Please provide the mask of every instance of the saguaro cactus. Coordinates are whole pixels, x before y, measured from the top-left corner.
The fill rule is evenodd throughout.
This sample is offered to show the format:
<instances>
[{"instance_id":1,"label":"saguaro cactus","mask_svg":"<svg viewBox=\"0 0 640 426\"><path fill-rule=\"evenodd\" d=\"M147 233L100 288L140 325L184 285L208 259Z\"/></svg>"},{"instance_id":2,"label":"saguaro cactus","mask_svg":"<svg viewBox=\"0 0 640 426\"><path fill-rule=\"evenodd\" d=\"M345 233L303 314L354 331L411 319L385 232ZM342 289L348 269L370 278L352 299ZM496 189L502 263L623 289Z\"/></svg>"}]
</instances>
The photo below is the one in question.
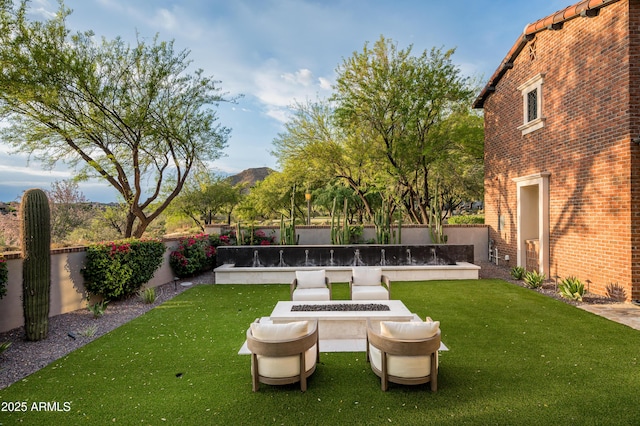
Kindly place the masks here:
<instances>
[{"instance_id":1,"label":"saguaro cactus","mask_svg":"<svg viewBox=\"0 0 640 426\"><path fill-rule=\"evenodd\" d=\"M50 248L51 231L50 226L50 212L48 200L46 195L41 189L30 189L25 192L22 198L20 207L23 271L23 308L25 324L25 331L27 340L36 341L46 338L48 333L48 321L50 305L50 279L51 271Z\"/></svg>"}]
</instances>

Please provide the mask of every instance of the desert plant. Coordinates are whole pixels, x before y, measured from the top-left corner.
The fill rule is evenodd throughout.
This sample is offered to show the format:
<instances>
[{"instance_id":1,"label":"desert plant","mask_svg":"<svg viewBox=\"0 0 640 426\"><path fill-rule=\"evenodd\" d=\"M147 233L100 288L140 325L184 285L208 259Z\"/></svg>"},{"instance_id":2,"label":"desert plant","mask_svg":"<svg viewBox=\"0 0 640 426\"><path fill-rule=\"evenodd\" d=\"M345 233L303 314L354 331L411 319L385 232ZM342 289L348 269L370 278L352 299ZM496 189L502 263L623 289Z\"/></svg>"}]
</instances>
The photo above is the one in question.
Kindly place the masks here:
<instances>
[{"instance_id":1,"label":"desert plant","mask_svg":"<svg viewBox=\"0 0 640 426\"><path fill-rule=\"evenodd\" d=\"M484 215L480 214L464 214L460 215L452 216L447 219L447 223L452 225L455 224L485 224L485 219Z\"/></svg>"},{"instance_id":2,"label":"desert plant","mask_svg":"<svg viewBox=\"0 0 640 426\"><path fill-rule=\"evenodd\" d=\"M514 279L518 280L522 280L525 275L526 271L524 267L520 266L515 266L510 270L510 274Z\"/></svg>"},{"instance_id":3,"label":"desert plant","mask_svg":"<svg viewBox=\"0 0 640 426\"><path fill-rule=\"evenodd\" d=\"M523 279L526 286L533 289L538 288L542 285L545 279L545 275L538 272L534 270L535 271L530 271L526 272Z\"/></svg>"},{"instance_id":4,"label":"desert plant","mask_svg":"<svg viewBox=\"0 0 640 426\"><path fill-rule=\"evenodd\" d=\"M130 296L136 294L139 289L152 278L154 273L162 263L165 246L160 240L151 240L125 239L120 241L94 244L87 247L85 265L81 271L85 279L85 285L90 294L99 295L108 300Z\"/></svg>"},{"instance_id":5,"label":"desert plant","mask_svg":"<svg viewBox=\"0 0 640 426\"><path fill-rule=\"evenodd\" d=\"M107 306L108 302L109 301L105 299L92 305L89 305L87 309L93 314L94 318L98 318L103 316Z\"/></svg>"},{"instance_id":6,"label":"desert plant","mask_svg":"<svg viewBox=\"0 0 640 426\"><path fill-rule=\"evenodd\" d=\"M25 334L28 341L38 341L47 337L48 333L50 301L51 262L50 257L50 243L51 239L50 224L50 212L49 203L45 192L39 189L28 189L22 196L20 209L23 270L23 305Z\"/></svg>"},{"instance_id":7,"label":"desert plant","mask_svg":"<svg viewBox=\"0 0 640 426\"><path fill-rule=\"evenodd\" d=\"M150 304L154 303L157 297L156 290L154 287L144 288L144 290L139 291L139 295L142 300L145 304Z\"/></svg>"},{"instance_id":8,"label":"desert plant","mask_svg":"<svg viewBox=\"0 0 640 426\"><path fill-rule=\"evenodd\" d=\"M0 343L0 354L1 354L7 350L11 345L11 342L2 342L4 343Z\"/></svg>"},{"instance_id":9,"label":"desert plant","mask_svg":"<svg viewBox=\"0 0 640 426\"><path fill-rule=\"evenodd\" d=\"M1 299L6 295L7 291L6 284L7 286L8 278L8 272L7 263L3 256L0 253L0 299Z\"/></svg>"},{"instance_id":10,"label":"desert plant","mask_svg":"<svg viewBox=\"0 0 640 426\"><path fill-rule=\"evenodd\" d=\"M584 284L580 280L574 276L570 276L562 280L558 287L558 291L560 295L564 298L580 301L582 301L582 297L585 292Z\"/></svg>"},{"instance_id":11,"label":"desert plant","mask_svg":"<svg viewBox=\"0 0 640 426\"><path fill-rule=\"evenodd\" d=\"M84 329L79 331L78 333L80 336L87 337L94 337L99 327L95 324L92 325L90 325Z\"/></svg>"}]
</instances>

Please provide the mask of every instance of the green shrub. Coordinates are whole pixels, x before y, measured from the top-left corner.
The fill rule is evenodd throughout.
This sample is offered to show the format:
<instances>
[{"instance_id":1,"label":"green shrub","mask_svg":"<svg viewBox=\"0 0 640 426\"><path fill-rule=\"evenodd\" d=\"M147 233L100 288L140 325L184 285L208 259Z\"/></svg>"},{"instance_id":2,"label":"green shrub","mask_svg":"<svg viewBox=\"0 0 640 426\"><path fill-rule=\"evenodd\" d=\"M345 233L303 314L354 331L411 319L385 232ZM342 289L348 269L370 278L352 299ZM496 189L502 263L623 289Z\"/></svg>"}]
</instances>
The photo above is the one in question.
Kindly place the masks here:
<instances>
[{"instance_id":1,"label":"green shrub","mask_svg":"<svg viewBox=\"0 0 640 426\"><path fill-rule=\"evenodd\" d=\"M118 299L136 294L140 288L152 278L154 273L162 264L165 247L160 240L148 240L128 239L112 242L93 244L88 247L85 267L81 271L85 279L85 286L90 294L100 295L109 300Z\"/></svg>"},{"instance_id":2,"label":"green shrub","mask_svg":"<svg viewBox=\"0 0 640 426\"><path fill-rule=\"evenodd\" d=\"M521 266L514 266L510 271L511 276L515 279L518 280L522 280L525 274L526 270Z\"/></svg>"},{"instance_id":3,"label":"green shrub","mask_svg":"<svg viewBox=\"0 0 640 426\"><path fill-rule=\"evenodd\" d=\"M0 343L0 354L1 354L7 350L11 345L13 343L9 342L2 342L4 343Z\"/></svg>"},{"instance_id":4,"label":"green shrub","mask_svg":"<svg viewBox=\"0 0 640 426\"><path fill-rule=\"evenodd\" d=\"M103 316L107 306L108 302L107 300L103 300L100 302L98 302L92 305L88 306L88 310L93 313L94 318L98 318Z\"/></svg>"},{"instance_id":5,"label":"green shrub","mask_svg":"<svg viewBox=\"0 0 640 426\"><path fill-rule=\"evenodd\" d=\"M564 298L581 301L585 291L583 283L577 278L573 276L571 276L562 280L558 287L558 291L560 295Z\"/></svg>"},{"instance_id":6,"label":"green shrub","mask_svg":"<svg viewBox=\"0 0 640 426\"><path fill-rule=\"evenodd\" d=\"M452 216L447 219L447 223L452 225L455 224L485 224L485 219L484 215L455 215L457 216Z\"/></svg>"},{"instance_id":7,"label":"green shrub","mask_svg":"<svg viewBox=\"0 0 640 426\"><path fill-rule=\"evenodd\" d=\"M0 299L1 299L5 296L7 292L6 285L8 281L8 272L7 263L3 256L1 254L0 257Z\"/></svg>"},{"instance_id":8,"label":"green shrub","mask_svg":"<svg viewBox=\"0 0 640 426\"><path fill-rule=\"evenodd\" d=\"M545 279L545 275L541 274L536 271L527 271L524 276L524 282L526 286L533 289L538 288L542 285Z\"/></svg>"}]
</instances>

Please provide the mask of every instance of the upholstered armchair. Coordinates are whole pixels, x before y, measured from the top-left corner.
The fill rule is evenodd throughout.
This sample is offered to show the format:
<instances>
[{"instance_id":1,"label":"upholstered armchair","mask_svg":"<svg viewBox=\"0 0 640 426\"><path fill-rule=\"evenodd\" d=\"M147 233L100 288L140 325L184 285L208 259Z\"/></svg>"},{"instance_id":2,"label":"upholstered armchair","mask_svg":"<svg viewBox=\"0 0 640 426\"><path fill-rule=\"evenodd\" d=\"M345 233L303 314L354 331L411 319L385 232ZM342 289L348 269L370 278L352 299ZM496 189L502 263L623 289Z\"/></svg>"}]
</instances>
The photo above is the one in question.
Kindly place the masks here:
<instances>
[{"instance_id":1,"label":"upholstered armchair","mask_svg":"<svg viewBox=\"0 0 640 426\"><path fill-rule=\"evenodd\" d=\"M352 275L350 279L350 296L352 300L386 300L390 299L390 281L388 277L382 274L382 269L379 267L354 267L352 270Z\"/></svg>"},{"instance_id":2,"label":"upholstered armchair","mask_svg":"<svg viewBox=\"0 0 640 426\"><path fill-rule=\"evenodd\" d=\"M261 323L256 319L247 331L247 346L251 354L252 387L254 392L259 391L259 383L274 385L290 384L299 382L302 393L307 390L307 378L316 370L316 365L319 360L319 346L317 320L311 321L300 321L282 324Z\"/></svg>"},{"instance_id":3,"label":"upholstered armchair","mask_svg":"<svg viewBox=\"0 0 640 426\"><path fill-rule=\"evenodd\" d=\"M381 389L386 392L389 382L400 384L411 385L430 383L430 387L433 392L437 391L438 359L438 352L441 342L441 334L438 321L416 322L402 322L382 321L377 326L368 321L367 332L367 358L374 373L381 378Z\"/></svg>"},{"instance_id":4,"label":"upholstered armchair","mask_svg":"<svg viewBox=\"0 0 640 426\"><path fill-rule=\"evenodd\" d=\"M315 270L311 271L296 271L296 276L290 286L291 301L314 301L331 300L332 296L331 291L331 283L329 279L325 274L325 270Z\"/></svg>"}]
</instances>

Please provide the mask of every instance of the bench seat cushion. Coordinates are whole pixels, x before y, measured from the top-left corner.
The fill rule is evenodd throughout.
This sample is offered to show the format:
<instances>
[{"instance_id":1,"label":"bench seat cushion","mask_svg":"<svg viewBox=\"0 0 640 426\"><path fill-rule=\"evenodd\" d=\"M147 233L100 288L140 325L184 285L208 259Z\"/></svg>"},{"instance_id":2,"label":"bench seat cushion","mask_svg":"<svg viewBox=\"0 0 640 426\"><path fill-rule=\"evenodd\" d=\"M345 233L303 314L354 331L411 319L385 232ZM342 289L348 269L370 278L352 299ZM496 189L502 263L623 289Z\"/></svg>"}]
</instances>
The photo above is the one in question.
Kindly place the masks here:
<instances>
[{"instance_id":1,"label":"bench seat cushion","mask_svg":"<svg viewBox=\"0 0 640 426\"><path fill-rule=\"evenodd\" d=\"M389 294L386 288L380 285L368 286L354 285L352 288L352 300L389 300Z\"/></svg>"},{"instance_id":2,"label":"bench seat cushion","mask_svg":"<svg viewBox=\"0 0 640 426\"><path fill-rule=\"evenodd\" d=\"M330 293L329 289L325 286L322 288L301 288L294 290L292 300L295 301L317 301L330 300Z\"/></svg>"}]
</instances>

